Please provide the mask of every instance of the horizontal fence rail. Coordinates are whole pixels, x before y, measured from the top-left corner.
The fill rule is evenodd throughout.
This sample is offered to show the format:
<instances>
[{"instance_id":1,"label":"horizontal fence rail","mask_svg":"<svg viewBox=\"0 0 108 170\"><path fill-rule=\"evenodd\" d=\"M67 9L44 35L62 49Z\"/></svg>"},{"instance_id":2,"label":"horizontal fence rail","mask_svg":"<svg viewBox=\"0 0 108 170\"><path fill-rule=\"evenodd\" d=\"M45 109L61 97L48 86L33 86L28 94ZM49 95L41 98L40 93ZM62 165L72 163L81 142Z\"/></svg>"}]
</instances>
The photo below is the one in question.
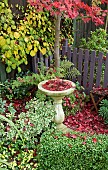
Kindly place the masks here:
<instances>
[{"instance_id":1,"label":"horizontal fence rail","mask_svg":"<svg viewBox=\"0 0 108 170\"><path fill-rule=\"evenodd\" d=\"M65 56L67 56L67 60L68 60L73 63L76 68L78 69L81 74L77 77L77 81L85 88L85 91L88 95L94 86L95 87L100 87L100 86L104 88L108 87L108 52L105 57L102 52L99 52L99 53L97 56L95 51L90 52L88 49L84 50L85 49L79 49L75 48L72 50L70 46L67 45L67 43L66 41L61 51L60 52L61 58ZM39 65L40 65L40 67L44 66L40 63L45 63L43 64L47 67L50 67L51 64L53 59L53 56L45 57L40 53L39 53L34 57L32 59L32 69L35 74L36 72L37 74Z\"/></svg>"}]
</instances>

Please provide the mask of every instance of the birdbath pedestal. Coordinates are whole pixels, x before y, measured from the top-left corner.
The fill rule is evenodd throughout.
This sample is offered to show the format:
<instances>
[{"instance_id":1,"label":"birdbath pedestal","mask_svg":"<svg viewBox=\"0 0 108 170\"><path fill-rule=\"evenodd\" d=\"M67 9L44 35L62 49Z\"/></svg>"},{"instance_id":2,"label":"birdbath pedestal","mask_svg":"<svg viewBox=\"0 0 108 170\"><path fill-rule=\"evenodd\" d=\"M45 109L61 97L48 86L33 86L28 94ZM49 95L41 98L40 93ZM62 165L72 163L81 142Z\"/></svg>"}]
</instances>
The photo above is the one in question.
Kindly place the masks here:
<instances>
[{"instance_id":1,"label":"birdbath pedestal","mask_svg":"<svg viewBox=\"0 0 108 170\"><path fill-rule=\"evenodd\" d=\"M71 94L75 89L75 83L74 83L71 81L67 80L63 80L63 81L67 81L71 83L72 85L72 87L68 89L60 91L55 91L45 90L47 89L43 88L43 85L49 80L45 80L47 81L43 81L38 84L38 89L44 94L49 96L53 98L54 102L53 103L55 107L56 114L54 120L54 121L57 125L57 129L59 129L63 131L66 131L67 127L63 124L64 118L65 120L65 116L62 106L62 99L67 95Z\"/></svg>"}]
</instances>

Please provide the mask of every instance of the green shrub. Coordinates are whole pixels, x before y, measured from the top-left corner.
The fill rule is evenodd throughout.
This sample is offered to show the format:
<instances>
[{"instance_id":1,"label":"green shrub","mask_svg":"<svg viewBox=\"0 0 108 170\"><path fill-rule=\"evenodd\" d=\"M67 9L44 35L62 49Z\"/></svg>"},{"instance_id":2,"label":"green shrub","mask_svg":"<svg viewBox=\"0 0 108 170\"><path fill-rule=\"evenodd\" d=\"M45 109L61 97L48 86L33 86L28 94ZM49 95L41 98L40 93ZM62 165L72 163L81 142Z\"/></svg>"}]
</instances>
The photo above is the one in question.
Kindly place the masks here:
<instances>
[{"instance_id":1,"label":"green shrub","mask_svg":"<svg viewBox=\"0 0 108 170\"><path fill-rule=\"evenodd\" d=\"M107 99L103 99L100 104L99 115L101 115L103 118L106 124L108 124L108 100Z\"/></svg>"},{"instance_id":2,"label":"green shrub","mask_svg":"<svg viewBox=\"0 0 108 170\"><path fill-rule=\"evenodd\" d=\"M96 31L91 32L91 36L89 37L87 41L86 40L85 38L81 39L81 43L80 47L85 49L89 49L90 51L95 50L98 52L99 52L99 51L104 53L105 56L107 52L108 54L108 38L107 40L108 36L108 35L104 29L100 28L98 29L96 29Z\"/></svg>"},{"instance_id":3,"label":"green shrub","mask_svg":"<svg viewBox=\"0 0 108 170\"><path fill-rule=\"evenodd\" d=\"M84 106L88 96L85 96L87 95L83 92L84 90L85 89L81 86L80 86L79 82L76 82L76 88L73 93L69 95L64 97L63 100L63 107L65 114L65 115L76 114L76 112L81 110L81 108L82 110Z\"/></svg>"},{"instance_id":4,"label":"green shrub","mask_svg":"<svg viewBox=\"0 0 108 170\"><path fill-rule=\"evenodd\" d=\"M108 137L105 135L96 135L90 136L86 134L81 134L73 132L72 134L67 134L66 136L59 132L53 133L55 132L47 132L42 135L41 139L40 144L38 147L38 170L86 170L93 170L91 169L100 170L108 170Z\"/></svg>"}]
</instances>

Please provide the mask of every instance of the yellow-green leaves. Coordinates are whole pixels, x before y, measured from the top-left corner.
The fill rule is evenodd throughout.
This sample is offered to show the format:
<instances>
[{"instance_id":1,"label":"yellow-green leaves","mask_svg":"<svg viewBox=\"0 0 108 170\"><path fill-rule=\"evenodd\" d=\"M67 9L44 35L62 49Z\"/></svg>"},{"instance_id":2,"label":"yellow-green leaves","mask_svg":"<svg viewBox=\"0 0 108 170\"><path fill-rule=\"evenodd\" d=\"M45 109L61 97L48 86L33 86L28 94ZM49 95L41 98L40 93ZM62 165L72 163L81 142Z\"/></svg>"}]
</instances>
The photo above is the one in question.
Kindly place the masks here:
<instances>
[{"instance_id":1,"label":"yellow-green leaves","mask_svg":"<svg viewBox=\"0 0 108 170\"><path fill-rule=\"evenodd\" d=\"M14 36L17 40L20 36L21 35L17 32L14 32Z\"/></svg>"},{"instance_id":2,"label":"yellow-green leaves","mask_svg":"<svg viewBox=\"0 0 108 170\"><path fill-rule=\"evenodd\" d=\"M9 65L6 69L6 72L9 73L11 72L11 67Z\"/></svg>"},{"instance_id":3,"label":"yellow-green leaves","mask_svg":"<svg viewBox=\"0 0 108 170\"><path fill-rule=\"evenodd\" d=\"M24 63L24 64L28 64L27 58L28 60L28 56L34 57L39 50L43 55L48 55L48 54L52 48L54 40L54 32L53 25L50 20L49 15L47 12L37 12L35 8L30 6L28 6L28 8L26 12L24 12L24 16L25 15L23 19L19 19L19 23L16 23L14 19L13 20L13 16L12 12L7 3L5 4L1 2L0 3L0 52L0 59L5 63L7 67L6 70L9 74L13 69L17 69L19 73L21 70L20 65Z\"/></svg>"},{"instance_id":4,"label":"yellow-green leaves","mask_svg":"<svg viewBox=\"0 0 108 170\"><path fill-rule=\"evenodd\" d=\"M33 50L31 50L30 54L32 57L36 55L36 52Z\"/></svg>"},{"instance_id":5,"label":"yellow-green leaves","mask_svg":"<svg viewBox=\"0 0 108 170\"><path fill-rule=\"evenodd\" d=\"M0 36L0 45L1 47L5 45L6 43L6 41L4 37L2 36Z\"/></svg>"},{"instance_id":6,"label":"yellow-green leaves","mask_svg":"<svg viewBox=\"0 0 108 170\"><path fill-rule=\"evenodd\" d=\"M46 53L46 48L43 48L40 50L43 55L47 54Z\"/></svg>"}]
</instances>

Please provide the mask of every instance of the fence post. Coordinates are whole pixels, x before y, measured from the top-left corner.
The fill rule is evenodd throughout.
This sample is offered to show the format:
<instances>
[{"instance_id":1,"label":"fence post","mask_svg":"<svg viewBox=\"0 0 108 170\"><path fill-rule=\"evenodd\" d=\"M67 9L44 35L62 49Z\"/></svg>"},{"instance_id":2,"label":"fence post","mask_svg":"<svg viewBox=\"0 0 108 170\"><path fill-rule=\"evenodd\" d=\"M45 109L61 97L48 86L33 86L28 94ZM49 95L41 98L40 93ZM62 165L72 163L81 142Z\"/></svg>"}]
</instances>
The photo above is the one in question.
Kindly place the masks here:
<instances>
[{"instance_id":1,"label":"fence post","mask_svg":"<svg viewBox=\"0 0 108 170\"><path fill-rule=\"evenodd\" d=\"M6 73L5 68L5 64L3 64L0 60L0 81L3 82L6 80Z\"/></svg>"},{"instance_id":2,"label":"fence post","mask_svg":"<svg viewBox=\"0 0 108 170\"><path fill-rule=\"evenodd\" d=\"M104 88L108 87L108 54L107 52L106 57L105 67L104 78L104 82L103 86Z\"/></svg>"}]
</instances>

